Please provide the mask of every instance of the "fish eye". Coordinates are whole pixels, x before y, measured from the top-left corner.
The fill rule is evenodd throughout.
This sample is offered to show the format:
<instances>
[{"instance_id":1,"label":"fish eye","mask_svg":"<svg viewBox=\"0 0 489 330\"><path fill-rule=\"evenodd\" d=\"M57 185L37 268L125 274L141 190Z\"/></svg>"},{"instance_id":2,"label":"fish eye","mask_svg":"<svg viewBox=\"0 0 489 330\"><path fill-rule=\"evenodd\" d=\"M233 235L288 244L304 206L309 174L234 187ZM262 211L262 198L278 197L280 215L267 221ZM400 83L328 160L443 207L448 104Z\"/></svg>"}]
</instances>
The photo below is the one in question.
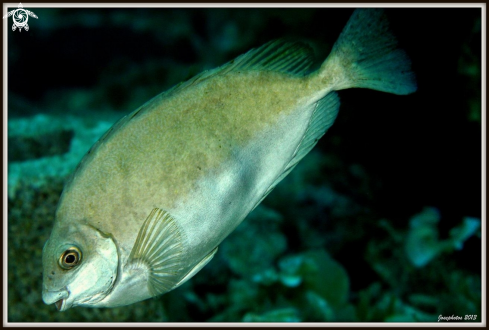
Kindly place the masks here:
<instances>
[{"instance_id":1,"label":"fish eye","mask_svg":"<svg viewBox=\"0 0 489 330\"><path fill-rule=\"evenodd\" d=\"M79 264L81 260L81 256L82 256L81 252L78 248L74 247L71 247L62 253L60 257L58 262L60 267L64 269L68 270Z\"/></svg>"}]
</instances>

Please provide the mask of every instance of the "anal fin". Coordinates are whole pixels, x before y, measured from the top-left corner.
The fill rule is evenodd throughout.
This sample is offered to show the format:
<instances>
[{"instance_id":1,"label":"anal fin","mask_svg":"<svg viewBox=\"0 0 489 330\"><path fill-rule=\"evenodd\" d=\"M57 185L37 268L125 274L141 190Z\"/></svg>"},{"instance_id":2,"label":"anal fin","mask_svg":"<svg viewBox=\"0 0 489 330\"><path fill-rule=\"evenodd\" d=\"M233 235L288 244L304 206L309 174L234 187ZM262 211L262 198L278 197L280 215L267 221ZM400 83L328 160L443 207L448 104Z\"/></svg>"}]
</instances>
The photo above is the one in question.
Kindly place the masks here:
<instances>
[{"instance_id":1,"label":"anal fin","mask_svg":"<svg viewBox=\"0 0 489 330\"><path fill-rule=\"evenodd\" d=\"M308 127L290 162L286 167L284 172L290 171L293 167L309 153L319 140L333 124L337 116L340 104L339 98L336 92L333 91L329 93L315 104L315 109L310 119ZM284 177L279 177L281 181Z\"/></svg>"},{"instance_id":2,"label":"anal fin","mask_svg":"<svg viewBox=\"0 0 489 330\"><path fill-rule=\"evenodd\" d=\"M312 149L316 145L318 141L332 125L336 119L340 104L339 98L336 92L332 91L313 105L315 108L312 114L307 128L301 141L297 147L291 159L282 172L269 187L253 208L253 209L263 201L279 182L283 180L295 167Z\"/></svg>"},{"instance_id":3,"label":"anal fin","mask_svg":"<svg viewBox=\"0 0 489 330\"><path fill-rule=\"evenodd\" d=\"M143 224L139 232L135 243L130 254L127 264L129 268L140 268L148 270L148 288L152 295L156 296L171 290L175 285L179 279L180 274L183 267L183 253L182 236L177 226L173 217L168 213L158 208L154 208L149 215Z\"/></svg>"}]
</instances>

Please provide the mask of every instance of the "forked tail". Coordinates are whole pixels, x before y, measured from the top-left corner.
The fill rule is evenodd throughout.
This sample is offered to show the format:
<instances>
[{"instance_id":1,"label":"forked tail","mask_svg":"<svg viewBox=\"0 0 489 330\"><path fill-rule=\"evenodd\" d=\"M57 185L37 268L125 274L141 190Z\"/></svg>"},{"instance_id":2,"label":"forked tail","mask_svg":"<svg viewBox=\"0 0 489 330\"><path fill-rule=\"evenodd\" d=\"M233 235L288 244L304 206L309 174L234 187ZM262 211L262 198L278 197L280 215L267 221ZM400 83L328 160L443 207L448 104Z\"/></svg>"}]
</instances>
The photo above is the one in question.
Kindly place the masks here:
<instances>
[{"instance_id":1,"label":"forked tail","mask_svg":"<svg viewBox=\"0 0 489 330\"><path fill-rule=\"evenodd\" d=\"M333 89L337 90L349 88L367 88L402 95L409 94L417 90L415 77L411 69L411 63L406 53L397 47L397 41L389 29L387 19L381 9L356 9L352 15L333 47L332 51L321 67L318 73L323 82L329 84L333 83Z\"/></svg>"}]
</instances>

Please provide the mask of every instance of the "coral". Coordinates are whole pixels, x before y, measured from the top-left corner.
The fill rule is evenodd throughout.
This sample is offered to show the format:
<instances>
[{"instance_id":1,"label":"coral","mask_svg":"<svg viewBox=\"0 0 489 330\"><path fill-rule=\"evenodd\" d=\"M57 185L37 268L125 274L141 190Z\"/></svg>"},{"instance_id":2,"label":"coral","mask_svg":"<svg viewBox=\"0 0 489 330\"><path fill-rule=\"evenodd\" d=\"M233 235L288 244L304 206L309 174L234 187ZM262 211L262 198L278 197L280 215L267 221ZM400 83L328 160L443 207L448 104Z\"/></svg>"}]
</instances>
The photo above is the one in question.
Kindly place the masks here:
<instances>
[{"instance_id":1,"label":"coral","mask_svg":"<svg viewBox=\"0 0 489 330\"><path fill-rule=\"evenodd\" d=\"M83 118L72 116L58 116L39 114L32 117L13 119L9 120L9 155L8 178L8 193L10 198L14 197L19 188L19 182L23 180L38 188L49 183L53 178L63 178L71 173L84 155L103 133L111 127L114 121L99 121L93 123Z\"/></svg>"},{"instance_id":2,"label":"coral","mask_svg":"<svg viewBox=\"0 0 489 330\"><path fill-rule=\"evenodd\" d=\"M405 246L406 255L411 263L417 267L423 267L440 253L453 251L455 249L460 251L463 247L463 243L475 233L480 227L480 219L469 217L465 217L460 225L451 229L449 239L441 241L438 238L438 232L437 225L440 219L440 215L438 210L434 208L426 208L421 212L410 219L410 229L407 234Z\"/></svg>"}]
</instances>

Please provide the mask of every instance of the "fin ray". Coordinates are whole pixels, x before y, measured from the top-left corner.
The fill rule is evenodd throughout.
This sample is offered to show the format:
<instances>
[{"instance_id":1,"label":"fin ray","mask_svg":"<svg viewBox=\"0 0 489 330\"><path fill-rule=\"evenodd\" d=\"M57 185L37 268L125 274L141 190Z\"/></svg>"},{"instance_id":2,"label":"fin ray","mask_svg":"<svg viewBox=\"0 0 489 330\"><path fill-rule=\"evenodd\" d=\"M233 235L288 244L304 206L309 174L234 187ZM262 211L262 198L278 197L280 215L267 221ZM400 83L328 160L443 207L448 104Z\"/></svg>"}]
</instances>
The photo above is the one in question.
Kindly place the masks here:
<instances>
[{"instance_id":1,"label":"fin ray","mask_svg":"<svg viewBox=\"0 0 489 330\"><path fill-rule=\"evenodd\" d=\"M141 227L128 260L128 266L131 268L142 268L148 270L148 288L152 295L155 296L171 290L179 280L180 272L183 268L183 253L182 236L173 218L169 213L155 207L151 212Z\"/></svg>"},{"instance_id":2,"label":"fin ray","mask_svg":"<svg viewBox=\"0 0 489 330\"><path fill-rule=\"evenodd\" d=\"M343 76L338 81L335 90L350 88L367 88L400 95L412 94L417 88L415 76L411 69L411 61L405 52L398 48L398 42L390 30L388 21L382 9L378 8L365 8L355 10L333 47L331 53L321 67L319 74L325 77L331 72L338 72L338 67L342 68Z\"/></svg>"},{"instance_id":3,"label":"fin ray","mask_svg":"<svg viewBox=\"0 0 489 330\"><path fill-rule=\"evenodd\" d=\"M312 49L304 43L286 41L279 39L268 42L260 47L251 50L246 53L215 69L204 71L190 79L173 87L163 94L174 93L210 78L216 75L223 75L232 71L265 70L282 72L297 75L305 75L312 64L314 58Z\"/></svg>"},{"instance_id":4,"label":"fin ray","mask_svg":"<svg viewBox=\"0 0 489 330\"><path fill-rule=\"evenodd\" d=\"M168 90L159 94L129 114L125 116L115 123L92 147L87 153L79 164L74 172L77 172L79 168L83 167L89 157L89 154L94 152L103 142L107 140L124 125L130 121L139 114L145 111L149 105L159 98L166 97L172 94L192 86L217 75L223 75L231 71L250 70L264 70L282 72L297 75L305 75L312 64L314 56L311 48L305 44L300 42L292 42L280 39L269 42L240 56L217 68L204 71L184 82L179 83ZM70 177L68 183L74 178Z\"/></svg>"},{"instance_id":5,"label":"fin ray","mask_svg":"<svg viewBox=\"0 0 489 330\"><path fill-rule=\"evenodd\" d=\"M208 254L196 265L174 286L177 287L181 285L187 281L191 278L205 266L210 262L216 253L218 249L218 247L216 247Z\"/></svg>"},{"instance_id":6,"label":"fin ray","mask_svg":"<svg viewBox=\"0 0 489 330\"><path fill-rule=\"evenodd\" d=\"M291 42L280 39L271 41L256 49L251 50L237 59L236 67L232 70L266 70L275 71L299 75L304 75L313 63L313 52L311 48L303 43L299 42Z\"/></svg>"},{"instance_id":7,"label":"fin ray","mask_svg":"<svg viewBox=\"0 0 489 330\"><path fill-rule=\"evenodd\" d=\"M339 98L336 92L331 92L315 104L315 109L310 119L309 124L303 137L296 149L291 159L282 172L275 180L266 191L261 198L255 205L253 209L262 202L275 187L280 182L294 169L298 162L304 158L312 149L316 145L318 140L322 137L335 121L339 108L340 103Z\"/></svg>"}]
</instances>

